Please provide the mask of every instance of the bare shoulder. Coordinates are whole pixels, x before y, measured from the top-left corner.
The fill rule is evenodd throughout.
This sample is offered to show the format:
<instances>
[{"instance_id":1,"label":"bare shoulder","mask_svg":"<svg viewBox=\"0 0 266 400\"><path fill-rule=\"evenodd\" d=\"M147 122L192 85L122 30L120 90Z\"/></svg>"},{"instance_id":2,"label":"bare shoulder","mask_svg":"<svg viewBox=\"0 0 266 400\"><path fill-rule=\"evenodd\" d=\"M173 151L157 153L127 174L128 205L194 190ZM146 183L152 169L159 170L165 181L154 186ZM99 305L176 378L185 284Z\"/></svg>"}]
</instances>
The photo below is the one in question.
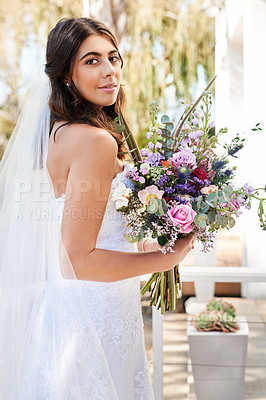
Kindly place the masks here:
<instances>
[{"instance_id":1,"label":"bare shoulder","mask_svg":"<svg viewBox=\"0 0 266 400\"><path fill-rule=\"evenodd\" d=\"M74 161L78 158L80 160L83 156L87 158L90 157L95 158L96 155L106 158L105 157L109 155L112 158L116 158L118 149L117 143L113 136L107 131L103 129L83 124L72 124L65 127L64 131L62 133L62 137L58 139L62 142L62 146L66 152L65 155L68 156L70 163Z\"/></svg>"}]
</instances>

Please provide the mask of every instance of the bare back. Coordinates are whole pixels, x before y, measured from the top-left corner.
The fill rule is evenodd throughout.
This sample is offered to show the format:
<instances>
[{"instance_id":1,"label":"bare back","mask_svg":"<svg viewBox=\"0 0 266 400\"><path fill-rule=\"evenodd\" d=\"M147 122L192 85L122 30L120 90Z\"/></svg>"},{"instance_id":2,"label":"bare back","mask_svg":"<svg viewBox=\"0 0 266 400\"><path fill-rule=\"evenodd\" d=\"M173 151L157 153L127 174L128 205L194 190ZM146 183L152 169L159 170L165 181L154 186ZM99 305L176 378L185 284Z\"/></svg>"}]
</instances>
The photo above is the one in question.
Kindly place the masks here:
<instances>
[{"instance_id":1,"label":"bare back","mask_svg":"<svg viewBox=\"0 0 266 400\"><path fill-rule=\"evenodd\" d=\"M62 126L56 133L55 140L54 139L54 133L58 127L60 127L64 122L56 122L50 136L48 148L47 164L47 168L52 181L55 197L59 197L66 192L68 177L70 169L71 157L71 135L73 135L73 129L69 130L69 125ZM117 157L115 169L113 177L123 170L123 164Z\"/></svg>"}]
</instances>

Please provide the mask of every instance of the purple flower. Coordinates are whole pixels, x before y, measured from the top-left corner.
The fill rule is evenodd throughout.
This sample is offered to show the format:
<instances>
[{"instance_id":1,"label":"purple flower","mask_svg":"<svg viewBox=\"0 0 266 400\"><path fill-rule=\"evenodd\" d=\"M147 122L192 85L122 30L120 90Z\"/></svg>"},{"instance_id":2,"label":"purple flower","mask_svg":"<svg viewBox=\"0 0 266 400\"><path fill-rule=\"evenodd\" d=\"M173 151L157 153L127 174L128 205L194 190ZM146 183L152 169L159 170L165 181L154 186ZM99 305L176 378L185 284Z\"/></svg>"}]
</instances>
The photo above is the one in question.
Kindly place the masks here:
<instances>
[{"instance_id":1,"label":"purple flower","mask_svg":"<svg viewBox=\"0 0 266 400\"><path fill-rule=\"evenodd\" d=\"M190 168L194 168L196 165L196 158L192 151L188 150L182 150L176 153L169 159L172 164L177 168L178 168L181 166L186 166Z\"/></svg>"},{"instance_id":2,"label":"purple flower","mask_svg":"<svg viewBox=\"0 0 266 400\"><path fill-rule=\"evenodd\" d=\"M151 142L149 142L148 145L149 148L152 149L154 148L154 144Z\"/></svg>"},{"instance_id":3,"label":"purple flower","mask_svg":"<svg viewBox=\"0 0 266 400\"><path fill-rule=\"evenodd\" d=\"M152 135L152 131L151 133L150 131L146 133L146 135L147 139L151 139Z\"/></svg>"},{"instance_id":4,"label":"purple flower","mask_svg":"<svg viewBox=\"0 0 266 400\"><path fill-rule=\"evenodd\" d=\"M161 129L157 129L157 131L156 131L158 135L161 135L162 134L162 130Z\"/></svg>"},{"instance_id":5,"label":"purple flower","mask_svg":"<svg viewBox=\"0 0 266 400\"><path fill-rule=\"evenodd\" d=\"M191 141L189 137L186 138L182 139L181 144L180 142L179 150L184 150L182 149L189 147L187 146L191 144Z\"/></svg>"},{"instance_id":6,"label":"purple flower","mask_svg":"<svg viewBox=\"0 0 266 400\"><path fill-rule=\"evenodd\" d=\"M147 157L149 154L149 150L145 148L144 148L140 150L141 156L143 157Z\"/></svg>"},{"instance_id":7,"label":"purple flower","mask_svg":"<svg viewBox=\"0 0 266 400\"><path fill-rule=\"evenodd\" d=\"M180 194L188 194L194 197L198 196L197 195L197 191L194 187L189 185L185 183L180 183L182 184L176 184L175 187L175 191ZM174 198L176 201L175 197Z\"/></svg>"},{"instance_id":8,"label":"purple flower","mask_svg":"<svg viewBox=\"0 0 266 400\"><path fill-rule=\"evenodd\" d=\"M173 199L179 203L180 204L185 204L189 203L189 200L179 197L176 195L175 196L174 194Z\"/></svg>"},{"instance_id":9,"label":"purple flower","mask_svg":"<svg viewBox=\"0 0 266 400\"><path fill-rule=\"evenodd\" d=\"M155 127L151 126L149 127L149 131L155 131Z\"/></svg>"},{"instance_id":10,"label":"purple flower","mask_svg":"<svg viewBox=\"0 0 266 400\"><path fill-rule=\"evenodd\" d=\"M160 153L149 153L148 158L147 156L147 160L151 165L156 166L158 166L160 164L160 160L164 159L164 155L163 157Z\"/></svg>"},{"instance_id":11,"label":"purple flower","mask_svg":"<svg viewBox=\"0 0 266 400\"><path fill-rule=\"evenodd\" d=\"M190 138L195 140L202 136L203 136L204 132L201 130L195 130L197 131L193 131L189 133L189 136Z\"/></svg>"},{"instance_id":12,"label":"purple flower","mask_svg":"<svg viewBox=\"0 0 266 400\"><path fill-rule=\"evenodd\" d=\"M215 125L215 121L210 121L208 124L208 128L213 128Z\"/></svg>"},{"instance_id":13,"label":"purple flower","mask_svg":"<svg viewBox=\"0 0 266 400\"><path fill-rule=\"evenodd\" d=\"M200 116L200 112L197 110L195 110L194 113L195 116L198 117Z\"/></svg>"},{"instance_id":14,"label":"purple flower","mask_svg":"<svg viewBox=\"0 0 266 400\"><path fill-rule=\"evenodd\" d=\"M251 195L253 192L254 188L251 186L247 184L249 183L245 183L243 187L243 188L247 195Z\"/></svg>"},{"instance_id":15,"label":"purple flower","mask_svg":"<svg viewBox=\"0 0 266 400\"><path fill-rule=\"evenodd\" d=\"M185 129L190 129L190 126L188 122L187 122L182 126L184 127L181 129L187 130Z\"/></svg>"},{"instance_id":16,"label":"purple flower","mask_svg":"<svg viewBox=\"0 0 266 400\"><path fill-rule=\"evenodd\" d=\"M170 187L166 187L165 190L165 191L167 194L171 194L175 192L174 188Z\"/></svg>"},{"instance_id":17,"label":"purple flower","mask_svg":"<svg viewBox=\"0 0 266 400\"><path fill-rule=\"evenodd\" d=\"M199 125L201 123L201 119L197 118L193 118L192 120L192 124L195 125Z\"/></svg>"},{"instance_id":18,"label":"purple flower","mask_svg":"<svg viewBox=\"0 0 266 400\"><path fill-rule=\"evenodd\" d=\"M160 142L156 142L155 148L158 149L159 149L163 146L162 145Z\"/></svg>"},{"instance_id":19,"label":"purple flower","mask_svg":"<svg viewBox=\"0 0 266 400\"><path fill-rule=\"evenodd\" d=\"M156 185L160 187L162 189L163 189L165 184L168 182L169 182L169 177L167 175L163 175L161 178L156 181Z\"/></svg>"}]
</instances>

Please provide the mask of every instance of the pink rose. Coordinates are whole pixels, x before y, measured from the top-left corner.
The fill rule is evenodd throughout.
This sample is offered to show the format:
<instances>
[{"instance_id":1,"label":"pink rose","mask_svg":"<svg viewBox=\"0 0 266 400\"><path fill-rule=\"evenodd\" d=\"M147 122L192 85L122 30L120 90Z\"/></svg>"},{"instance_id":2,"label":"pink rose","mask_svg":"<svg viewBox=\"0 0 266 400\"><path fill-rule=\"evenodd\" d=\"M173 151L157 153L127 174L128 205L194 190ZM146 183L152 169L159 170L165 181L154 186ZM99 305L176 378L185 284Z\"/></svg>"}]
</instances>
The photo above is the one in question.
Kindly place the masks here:
<instances>
[{"instance_id":1,"label":"pink rose","mask_svg":"<svg viewBox=\"0 0 266 400\"><path fill-rule=\"evenodd\" d=\"M175 226L176 225L180 227L182 233L188 233L192 231L191 223L192 224L193 223L196 213L192 208L190 204L179 204L167 211L167 213Z\"/></svg>"},{"instance_id":2,"label":"pink rose","mask_svg":"<svg viewBox=\"0 0 266 400\"><path fill-rule=\"evenodd\" d=\"M192 151L184 149L178 152L173 154L173 156L168 160L177 168L179 168L181 166L186 166L190 168L194 168L196 165L196 158Z\"/></svg>"}]
</instances>

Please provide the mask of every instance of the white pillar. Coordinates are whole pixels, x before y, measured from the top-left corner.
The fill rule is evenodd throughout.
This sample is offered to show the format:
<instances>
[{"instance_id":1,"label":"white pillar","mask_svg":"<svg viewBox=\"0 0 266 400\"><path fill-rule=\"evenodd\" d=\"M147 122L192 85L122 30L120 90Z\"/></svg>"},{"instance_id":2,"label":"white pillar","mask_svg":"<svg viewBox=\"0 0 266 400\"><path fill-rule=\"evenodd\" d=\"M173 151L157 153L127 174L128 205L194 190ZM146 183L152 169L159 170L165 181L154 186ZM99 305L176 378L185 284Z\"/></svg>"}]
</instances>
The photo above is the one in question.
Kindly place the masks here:
<instances>
[{"instance_id":1,"label":"white pillar","mask_svg":"<svg viewBox=\"0 0 266 400\"><path fill-rule=\"evenodd\" d=\"M243 27L244 33L244 98L245 124L247 128L252 128L256 123L260 122L263 130L259 133L254 131L249 134L245 156L246 166L245 171L247 177L252 185L256 187L266 185L266 159L265 155L266 143L266 81L265 77L266 65L266 56L265 52L266 40L266 3L262 0L245 0L244 21ZM245 231L246 243L246 265L249 267L266 268L266 232L261 230L255 208L246 216L246 227ZM248 283L244 285L243 294L248 297L266 297L266 283Z\"/></svg>"}]
</instances>

